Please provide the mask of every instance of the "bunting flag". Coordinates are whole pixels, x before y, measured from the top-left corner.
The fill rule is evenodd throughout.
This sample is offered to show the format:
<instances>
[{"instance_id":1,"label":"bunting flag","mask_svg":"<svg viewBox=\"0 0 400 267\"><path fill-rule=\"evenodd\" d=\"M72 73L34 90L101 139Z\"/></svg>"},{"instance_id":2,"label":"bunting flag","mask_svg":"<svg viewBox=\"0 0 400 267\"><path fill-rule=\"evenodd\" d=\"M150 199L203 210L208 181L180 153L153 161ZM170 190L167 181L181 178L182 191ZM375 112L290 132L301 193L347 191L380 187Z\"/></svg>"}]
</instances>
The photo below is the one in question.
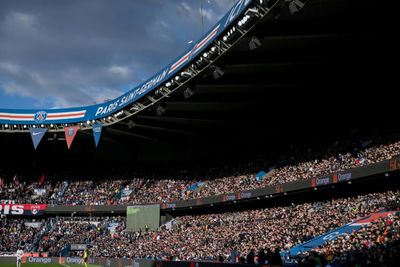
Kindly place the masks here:
<instances>
[{"instance_id":1,"label":"bunting flag","mask_svg":"<svg viewBox=\"0 0 400 267\"><path fill-rule=\"evenodd\" d=\"M102 128L102 124L100 123L96 123L95 125L94 123L92 130L93 128L93 133L96 147L97 147L101 136Z\"/></svg>"},{"instance_id":2,"label":"bunting flag","mask_svg":"<svg viewBox=\"0 0 400 267\"><path fill-rule=\"evenodd\" d=\"M77 132L78 132L79 127L77 126L73 126L75 127L66 127L64 128L66 141L67 143L68 149L70 149L72 143L75 137Z\"/></svg>"},{"instance_id":3,"label":"bunting flag","mask_svg":"<svg viewBox=\"0 0 400 267\"><path fill-rule=\"evenodd\" d=\"M35 151L37 147L45 134L47 130L47 128L30 128L30 132L32 140L34 147Z\"/></svg>"}]
</instances>

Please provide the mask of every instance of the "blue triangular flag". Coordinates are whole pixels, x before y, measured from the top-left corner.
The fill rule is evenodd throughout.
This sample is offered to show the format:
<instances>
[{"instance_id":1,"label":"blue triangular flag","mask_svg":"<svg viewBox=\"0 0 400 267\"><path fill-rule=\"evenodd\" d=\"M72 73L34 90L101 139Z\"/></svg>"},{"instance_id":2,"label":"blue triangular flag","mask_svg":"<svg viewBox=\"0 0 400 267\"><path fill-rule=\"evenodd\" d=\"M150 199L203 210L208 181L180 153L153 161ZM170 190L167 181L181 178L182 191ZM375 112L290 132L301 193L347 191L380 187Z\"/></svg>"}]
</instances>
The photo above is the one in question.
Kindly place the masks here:
<instances>
[{"instance_id":1,"label":"blue triangular flag","mask_svg":"<svg viewBox=\"0 0 400 267\"><path fill-rule=\"evenodd\" d=\"M32 139L35 150L36 150L37 147L45 134L47 130L47 128L30 128L31 137Z\"/></svg>"},{"instance_id":2,"label":"blue triangular flag","mask_svg":"<svg viewBox=\"0 0 400 267\"><path fill-rule=\"evenodd\" d=\"M99 142L102 130L102 125L101 123L97 123L93 125L93 133L95 141L95 142L96 148Z\"/></svg>"}]
</instances>

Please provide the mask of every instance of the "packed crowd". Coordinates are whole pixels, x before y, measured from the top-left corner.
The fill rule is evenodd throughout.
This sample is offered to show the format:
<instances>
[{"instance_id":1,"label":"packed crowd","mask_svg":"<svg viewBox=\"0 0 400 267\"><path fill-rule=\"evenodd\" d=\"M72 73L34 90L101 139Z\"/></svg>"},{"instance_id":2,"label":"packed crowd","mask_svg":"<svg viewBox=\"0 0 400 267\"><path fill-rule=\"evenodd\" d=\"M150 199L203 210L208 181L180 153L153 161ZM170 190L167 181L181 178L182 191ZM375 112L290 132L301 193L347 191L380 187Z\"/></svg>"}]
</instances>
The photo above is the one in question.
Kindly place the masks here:
<instances>
[{"instance_id":1,"label":"packed crowd","mask_svg":"<svg viewBox=\"0 0 400 267\"><path fill-rule=\"evenodd\" d=\"M29 251L34 243L44 231L46 226L48 222L47 220L42 220L38 221L25 219L15 219L1 218L0 223L0 252L14 252L21 248L25 251Z\"/></svg>"},{"instance_id":2,"label":"packed crowd","mask_svg":"<svg viewBox=\"0 0 400 267\"><path fill-rule=\"evenodd\" d=\"M49 181L43 183L36 181L27 181L14 178L13 181L6 182L0 177L0 204L10 204L33 203L55 203L56 197L62 186L62 183L58 182L53 183Z\"/></svg>"},{"instance_id":3,"label":"packed crowd","mask_svg":"<svg viewBox=\"0 0 400 267\"><path fill-rule=\"evenodd\" d=\"M99 236L104 235L108 225L113 222L121 222L122 218L116 217L111 219L107 218L80 218L60 217L50 230L42 239L39 244L38 250L41 252L47 252L49 256L60 256L62 250L71 244L92 244Z\"/></svg>"},{"instance_id":4,"label":"packed crowd","mask_svg":"<svg viewBox=\"0 0 400 267\"><path fill-rule=\"evenodd\" d=\"M388 144L382 144L361 150L344 153L339 153L334 156L325 157L301 162L285 160L283 165L273 168L262 180L256 180L255 169L248 166L240 168L231 168L225 172L235 173L231 175L224 175L224 170L211 170L201 176L190 173L182 174L176 171L174 175L167 175L163 178L158 175L151 175L147 178L93 179L89 177L83 180L59 181L25 182L5 181L0 182L0 202L11 201L18 203L51 203L69 205L100 205L157 203L196 198L229 193L307 179L344 170L367 165L389 159L400 154L400 141L394 141Z\"/></svg>"},{"instance_id":5,"label":"packed crowd","mask_svg":"<svg viewBox=\"0 0 400 267\"><path fill-rule=\"evenodd\" d=\"M323 202L308 203L274 208L227 213L178 217L175 226L171 229L163 227L154 232L139 232L131 233L124 231L115 235L102 235L93 244L92 252L94 256L116 257L125 256L147 258L164 258L171 256L178 260L193 259L215 260L217 255L227 259L244 257L253 249L272 249L278 248L286 250L321 234L350 222L355 219L369 214L382 208L386 207L387 203L392 203L398 201L400 192L388 192L381 194L372 194L350 198L346 198Z\"/></svg>"},{"instance_id":6,"label":"packed crowd","mask_svg":"<svg viewBox=\"0 0 400 267\"><path fill-rule=\"evenodd\" d=\"M63 194L62 199L60 204L71 205L112 205L117 204L118 200L117 201L116 196L120 191L123 184L128 182L121 180L102 180L101 182L97 182L90 180L85 181L79 181L70 183L67 191Z\"/></svg>"},{"instance_id":7,"label":"packed crowd","mask_svg":"<svg viewBox=\"0 0 400 267\"><path fill-rule=\"evenodd\" d=\"M41 239L38 250L57 257L68 244L89 244L92 256L105 257L172 258L176 260L196 259L215 260L218 255L225 260L233 261L246 255L253 250L263 249L272 251L276 248L286 250L335 228L388 206L392 209L399 206L400 192L385 192L321 202L307 203L280 207L214 214L177 217L172 227L161 226L157 231L150 231L128 232L125 228L124 219L118 217L101 219L97 218L92 219L86 218L73 219L69 218L59 218L48 233ZM31 243L35 232L30 229L24 228L23 221L11 220L2 227L2 242L9 245L2 245L3 250L14 249L18 244L14 244L15 240L23 240L27 244ZM114 228L110 231L110 223L116 224ZM398 224L397 216L393 219Z\"/></svg>"},{"instance_id":8,"label":"packed crowd","mask_svg":"<svg viewBox=\"0 0 400 267\"><path fill-rule=\"evenodd\" d=\"M124 217L79 218L69 217L58 217L44 233L45 226L49 224L51 219L40 221L35 224L25 219L5 219L0 221L0 251L14 251L21 246L28 252L39 234L43 234L35 251L46 252L51 256L59 256L71 244L88 244L92 256L99 257L159 258L177 260L214 260L252 262L261 254L261 259L274 259L279 250L287 250L314 237L376 211L386 208L392 210L400 208L400 192L389 191L382 193L374 193L355 197L338 199L270 208L202 215L177 217L169 228L164 225L155 231L148 230L129 232L126 228ZM318 249L320 257L331 261L339 259L347 261L359 252L364 253L367 249L375 251L374 258L367 257L370 261L382 260L380 256L399 252L389 244L398 244L400 220L398 214L377 221L362 228L360 232L342 237ZM310 255L308 261L317 259Z\"/></svg>"}]
</instances>

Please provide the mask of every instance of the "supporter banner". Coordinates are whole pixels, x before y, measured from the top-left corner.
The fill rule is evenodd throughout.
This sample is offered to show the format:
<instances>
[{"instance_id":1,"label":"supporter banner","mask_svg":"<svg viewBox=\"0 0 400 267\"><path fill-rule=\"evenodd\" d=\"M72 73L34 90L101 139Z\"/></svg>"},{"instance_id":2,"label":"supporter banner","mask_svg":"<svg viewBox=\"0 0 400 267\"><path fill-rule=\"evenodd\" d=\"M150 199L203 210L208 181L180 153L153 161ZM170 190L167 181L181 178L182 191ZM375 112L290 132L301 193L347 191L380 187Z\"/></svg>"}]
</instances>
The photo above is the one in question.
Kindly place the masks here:
<instances>
[{"instance_id":1,"label":"supporter banner","mask_svg":"<svg viewBox=\"0 0 400 267\"><path fill-rule=\"evenodd\" d=\"M46 194L46 189L42 188L35 188L34 190L34 194L38 196L42 196Z\"/></svg>"},{"instance_id":2,"label":"supporter banner","mask_svg":"<svg viewBox=\"0 0 400 267\"><path fill-rule=\"evenodd\" d=\"M196 183L195 183L191 185L186 188L187 191L194 191L198 189L198 188L203 186L204 184L205 186L205 183L201 181Z\"/></svg>"},{"instance_id":3,"label":"supporter banner","mask_svg":"<svg viewBox=\"0 0 400 267\"><path fill-rule=\"evenodd\" d=\"M396 213L394 212L376 212L378 213L373 213L369 215L357 220L352 223L343 226L328 232L291 249L290 252L291 255L296 255L313 249L318 247L322 245L328 241L335 240L338 236L352 233L354 231L358 231L362 225L369 224L374 221L382 217L386 217L390 214Z\"/></svg>"},{"instance_id":4,"label":"supporter banner","mask_svg":"<svg viewBox=\"0 0 400 267\"><path fill-rule=\"evenodd\" d=\"M40 222L25 222L25 226L28 227L39 229L42 225L42 223Z\"/></svg>"},{"instance_id":5,"label":"supporter banner","mask_svg":"<svg viewBox=\"0 0 400 267\"><path fill-rule=\"evenodd\" d=\"M101 136L102 129L102 125L101 123L97 123L93 125L93 134L95 142L95 146L97 147Z\"/></svg>"},{"instance_id":6,"label":"supporter banner","mask_svg":"<svg viewBox=\"0 0 400 267\"><path fill-rule=\"evenodd\" d=\"M30 216L34 216L43 215L45 210L47 206L46 204L0 204L0 215L13 215Z\"/></svg>"},{"instance_id":7,"label":"supporter banner","mask_svg":"<svg viewBox=\"0 0 400 267\"><path fill-rule=\"evenodd\" d=\"M44 136L47 130L47 128L30 128L30 132L32 140L34 147L35 150Z\"/></svg>"},{"instance_id":8,"label":"supporter banner","mask_svg":"<svg viewBox=\"0 0 400 267\"><path fill-rule=\"evenodd\" d=\"M257 173L256 176L256 180L259 181L263 180L267 174L266 172L262 171L261 171Z\"/></svg>"},{"instance_id":9,"label":"supporter banner","mask_svg":"<svg viewBox=\"0 0 400 267\"><path fill-rule=\"evenodd\" d=\"M98 104L89 106L74 108L37 110L33 109L26 110L8 109L0 109L0 124L35 124L66 123L73 123L85 121L89 121L109 116L125 107L134 103L148 93L154 90L161 84L171 80L178 73L194 58L199 55L220 35L230 28L237 18L244 13L246 9L254 0L239 0L233 6L217 23L196 42L168 65L150 78L124 94L114 99Z\"/></svg>"},{"instance_id":10,"label":"supporter banner","mask_svg":"<svg viewBox=\"0 0 400 267\"><path fill-rule=\"evenodd\" d=\"M64 132L65 130L65 136L68 148L69 149L77 133L79 128L78 126L73 126L75 127L65 127Z\"/></svg>"}]
</instances>

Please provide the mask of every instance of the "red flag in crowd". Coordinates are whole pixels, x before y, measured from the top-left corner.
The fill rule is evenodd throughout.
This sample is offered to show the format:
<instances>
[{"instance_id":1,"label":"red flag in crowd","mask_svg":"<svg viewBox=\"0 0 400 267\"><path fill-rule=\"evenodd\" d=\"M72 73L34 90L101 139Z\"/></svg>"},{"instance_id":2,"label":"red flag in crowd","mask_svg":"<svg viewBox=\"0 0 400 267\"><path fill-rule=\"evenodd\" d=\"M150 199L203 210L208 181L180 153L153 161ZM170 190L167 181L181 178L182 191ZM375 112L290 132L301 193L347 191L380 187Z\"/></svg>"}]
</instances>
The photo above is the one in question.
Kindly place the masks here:
<instances>
[{"instance_id":1,"label":"red flag in crowd","mask_svg":"<svg viewBox=\"0 0 400 267\"><path fill-rule=\"evenodd\" d=\"M4 181L0 176L0 188L4 186Z\"/></svg>"},{"instance_id":2,"label":"red flag in crowd","mask_svg":"<svg viewBox=\"0 0 400 267\"><path fill-rule=\"evenodd\" d=\"M40 179L39 183L41 187L42 186L45 184L45 177L43 173L40 178Z\"/></svg>"}]
</instances>

